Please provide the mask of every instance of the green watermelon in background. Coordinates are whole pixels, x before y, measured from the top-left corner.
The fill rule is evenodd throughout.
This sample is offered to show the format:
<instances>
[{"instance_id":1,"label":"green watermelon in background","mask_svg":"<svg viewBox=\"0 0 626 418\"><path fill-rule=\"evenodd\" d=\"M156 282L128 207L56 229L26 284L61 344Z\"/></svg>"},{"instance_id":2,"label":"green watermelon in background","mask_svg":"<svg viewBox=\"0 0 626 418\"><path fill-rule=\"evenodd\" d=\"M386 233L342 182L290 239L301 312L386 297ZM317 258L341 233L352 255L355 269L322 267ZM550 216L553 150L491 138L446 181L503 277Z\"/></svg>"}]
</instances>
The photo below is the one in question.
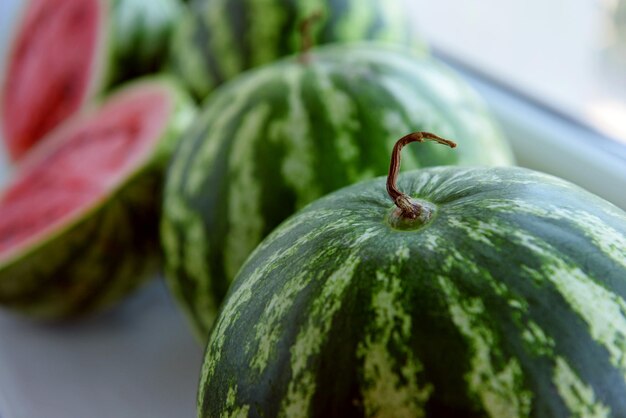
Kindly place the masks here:
<instances>
[{"instance_id":1,"label":"green watermelon in background","mask_svg":"<svg viewBox=\"0 0 626 418\"><path fill-rule=\"evenodd\" d=\"M205 340L220 303L237 271L258 243L276 226L299 208L324 194L360 180L384 174L388 168L388 155L396 138L413 130L435 130L463 143L455 154L434 148L423 149L421 153L406 153L406 166L411 168L449 164L472 165L507 165L513 162L509 148L482 102L466 84L434 59L401 48L365 43L322 47L311 52L307 63L302 63L297 56L247 73L220 88L210 97L197 121L186 134L172 161L167 175L162 226L162 239L166 257L166 275L171 288L191 317L198 332Z\"/></svg>"},{"instance_id":2,"label":"green watermelon in background","mask_svg":"<svg viewBox=\"0 0 626 418\"><path fill-rule=\"evenodd\" d=\"M404 0L195 0L190 3L190 9L185 18L180 20L175 31L172 50L171 71L181 78L197 98L202 99L218 85L247 69L269 63L302 50L302 37L310 38L310 43L318 45L336 42L349 42L367 40L377 40L412 45L418 49L424 49L424 45L417 40L414 22L410 21L410 9ZM303 32L302 23L310 21L310 27Z\"/></svg>"},{"instance_id":3,"label":"green watermelon in background","mask_svg":"<svg viewBox=\"0 0 626 418\"><path fill-rule=\"evenodd\" d=\"M154 78L138 81L121 88L104 102L71 119L56 129L21 160L6 188L0 195L0 305L40 318L64 318L99 310L117 301L153 274L160 255L158 227L164 170L174 145L196 113L192 100L173 82L165 78Z\"/></svg>"},{"instance_id":4,"label":"green watermelon in background","mask_svg":"<svg viewBox=\"0 0 626 418\"><path fill-rule=\"evenodd\" d=\"M311 204L277 228L250 256L230 289L209 340L201 377L198 416L327 417L581 417L626 417L626 212L563 180L526 169L509 167L487 168L438 167L409 172L399 177L400 202L405 197L414 219L395 207L387 192L384 177L342 189ZM427 151L430 145L421 145L419 151Z\"/></svg>"},{"instance_id":5,"label":"green watermelon in background","mask_svg":"<svg viewBox=\"0 0 626 418\"><path fill-rule=\"evenodd\" d=\"M130 78L158 71L168 53L171 31L182 10L177 0L30 0L23 9L23 16L10 46L0 78L0 125L9 155L14 160L20 159L31 147L56 126L84 106L95 95Z\"/></svg>"}]
</instances>

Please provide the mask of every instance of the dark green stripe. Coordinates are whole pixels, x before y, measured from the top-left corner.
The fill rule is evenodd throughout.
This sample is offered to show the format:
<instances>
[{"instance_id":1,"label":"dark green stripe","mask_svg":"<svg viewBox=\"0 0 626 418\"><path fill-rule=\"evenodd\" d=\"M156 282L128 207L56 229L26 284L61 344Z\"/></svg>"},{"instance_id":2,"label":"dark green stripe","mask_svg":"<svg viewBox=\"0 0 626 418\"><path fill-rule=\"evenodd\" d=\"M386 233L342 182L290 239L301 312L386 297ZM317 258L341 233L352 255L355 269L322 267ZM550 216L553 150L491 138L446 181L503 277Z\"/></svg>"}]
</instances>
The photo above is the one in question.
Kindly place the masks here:
<instances>
[{"instance_id":1,"label":"dark green stripe","mask_svg":"<svg viewBox=\"0 0 626 418\"><path fill-rule=\"evenodd\" d=\"M433 88L421 82L422 72L434 72L429 60L408 58L394 50L380 49L373 51L367 46L353 47L348 53L339 47L322 50L314 55L310 64L305 65L289 60L249 73L219 89L207 102L202 116L187 136L174 158L170 171L179 184L168 184L168 190L177 195L192 213L202 216L210 246L206 259L216 294L208 296L220 301L232 277L227 277L224 271L222 250L229 234L229 219L236 211L228 207L230 177L228 162L237 130L252 109L265 104L271 107L267 125L260 128L255 139L255 161L250 162L259 180L265 235L302 204L342 186L364 178L387 173L388 159L392 141L412 130L438 130L433 120L446 121L455 112L456 104L433 99ZM298 191L292 183L295 179L287 179L282 171L289 143L301 140L310 145L311 150L302 155L311 159L311 166L303 168L312 171L311 187ZM485 154L476 138L462 145L457 153L429 143L420 149L408 149L420 165L448 164L458 162L459 157L468 153ZM285 134L276 131L275 121L283 121L294 112L289 101L292 87L287 84L286 77L297 76L301 96L297 99L303 107L303 121L290 123L310 126L305 137L290 138ZM382 78L392 80L404 88L408 97L418 97L431 109L429 115L415 115L384 85L379 82ZM183 266L179 268L169 267L182 289L184 303L194 305L197 282ZM338 94L345 95L348 105L354 107L354 113L333 125L332 116L341 111L322 88L322 79L327 79L331 89ZM337 136L346 133L358 153L352 162L341 161ZM213 163L198 156L210 143L219 145L219 154ZM200 188L191 194L188 187L189 177L199 175L199 170L207 170ZM185 223L169 219L181 243L185 242ZM395 112L400 120L399 127L390 126L384 119L388 112ZM231 119L226 120L225 111L232 111L231 105L240 99L243 105ZM475 117L489 125L492 120L477 107ZM407 169L414 167L410 159L405 159L403 167ZM182 248L175 258L184 260L186 251ZM479 157L475 162L488 162L489 158ZM420 88L412 91L413 80ZM203 167L198 167L196 161L203 161Z\"/></svg>"},{"instance_id":2,"label":"dark green stripe","mask_svg":"<svg viewBox=\"0 0 626 418\"><path fill-rule=\"evenodd\" d=\"M357 185L318 201L282 226L298 225L283 236L276 231L245 265L229 292L231 298L238 296L256 269L264 269L262 279L249 291L255 298L241 306L236 316L220 317L221 325L230 323L215 374L210 377L200 404L205 415L220 413L230 385L237 385L236 405L250 405L255 414L275 415L293 378L290 367L293 345L303 325L317 319L311 316L311 307L331 273L351 253L350 245L363 237L367 227L382 232L359 249L358 258L361 262L328 334L328 343L320 342L321 355L310 358L307 368L316 372L317 385L312 404L315 412L325 416L362 415L360 363L354 356L368 326L373 320L368 302L383 286L373 281L377 269L392 265L387 257L398 248L410 246L410 261L396 273L404 278L403 300L412 317L411 348L424 365L424 381L431 382L435 388L426 411L431 415L483 416L485 406L468 388L467 375L472 372L470 361L475 354L447 311L447 299L437 283L437 275L445 275L459 290L463 300L477 299L485 306L485 324L495 337L487 359L497 373L512 359L519 361L524 377L517 385L533 392L532 416L571 416L553 383L555 355L563 357L584 384L593 388L596 400L611 408L615 416L626 410L624 373L611 365L608 351L591 337L588 327L547 276L541 281L533 280L521 266L536 270L546 267L541 255L515 237L499 233L488 237L495 247L487 246L453 225L452 218L462 215L464 220L482 220L500 229L527 231L533 237L558 249L555 255L574 265L581 262L578 252L593 253L595 248L569 221L534 224L536 216L523 213L514 215L486 209L479 202L493 197L520 196L538 208L550 208L554 201L583 210L590 200L585 194L552 182L548 177L536 178L537 184L516 184L516 180L533 180L529 172L521 169L500 169L477 171L467 170L463 180L442 188L451 169L428 172L440 176L416 191L418 173L400 178L400 188L439 204L438 216L423 230L402 232L393 230L382 221L390 206L383 180ZM280 318L281 338L266 369L258 375L248 367L256 351L254 327L273 307L268 303L284 287L304 273L313 280L299 294L291 308ZM551 353L535 352L521 337L530 320L556 341ZM428 244L428 231L437 231L447 245L431 250ZM459 252L466 262L454 264L449 272L445 270L447 256ZM286 259L274 266L266 264L273 254L281 254L291 251ZM387 348L401 364L405 360L401 348L390 344ZM626 227L626 218L611 218L609 223L621 231ZM294 241L314 231L321 232L295 248ZM508 297L527 303L528 308L511 306ZM297 223L299 218L316 212L315 221ZM474 263L484 272L474 273L468 268ZM598 215L607 211L596 201ZM490 276L504 287L493 287ZM329 219L323 211L336 211ZM490 177L499 177L501 181L486 181ZM590 274L600 272L588 265ZM625 270L616 266L622 278ZM249 341L243 350L240 341ZM563 241L564 233L573 241ZM213 336L209 348L216 343Z\"/></svg>"}]
</instances>

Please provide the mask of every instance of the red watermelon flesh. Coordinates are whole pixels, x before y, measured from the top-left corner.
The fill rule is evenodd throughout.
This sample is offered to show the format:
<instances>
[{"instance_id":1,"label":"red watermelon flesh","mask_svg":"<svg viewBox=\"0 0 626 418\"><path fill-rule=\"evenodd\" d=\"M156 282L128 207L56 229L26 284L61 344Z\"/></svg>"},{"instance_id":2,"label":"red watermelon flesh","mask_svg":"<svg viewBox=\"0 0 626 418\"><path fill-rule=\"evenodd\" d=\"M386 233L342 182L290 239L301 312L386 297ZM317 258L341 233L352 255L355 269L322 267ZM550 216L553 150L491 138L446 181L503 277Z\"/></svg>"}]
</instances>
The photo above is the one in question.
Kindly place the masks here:
<instances>
[{"instance_id":1,"label":"red watermelon flesh","mask_svg":"<svg viewBox=\"0 0 626 418\"><path fill-rule=\"evenodd\" d=\"M1 106L2 131L11 159L20 159L30 147L62 121L81 107L93 90L98 79L98 54L103 11L101 2L97 0L31 0L27 5L23 19L12 45L2 88Z\"/></svg>"},{"instance_id":2,"label":"red watermelon flesh","mask_svg":"<svg viewBox=\"0 0 626 418\"><path fill-rule=\"evenodd\" d=\"M63 228L97 205L149 158L166 127L169 116L173 110L172 98L157 88L146 89L136 89L115 97L98 110L71 120L50 135L21 162L16 174L0 199L0 262L9 258L24 248Z\"/></svg>"}]
</instances>

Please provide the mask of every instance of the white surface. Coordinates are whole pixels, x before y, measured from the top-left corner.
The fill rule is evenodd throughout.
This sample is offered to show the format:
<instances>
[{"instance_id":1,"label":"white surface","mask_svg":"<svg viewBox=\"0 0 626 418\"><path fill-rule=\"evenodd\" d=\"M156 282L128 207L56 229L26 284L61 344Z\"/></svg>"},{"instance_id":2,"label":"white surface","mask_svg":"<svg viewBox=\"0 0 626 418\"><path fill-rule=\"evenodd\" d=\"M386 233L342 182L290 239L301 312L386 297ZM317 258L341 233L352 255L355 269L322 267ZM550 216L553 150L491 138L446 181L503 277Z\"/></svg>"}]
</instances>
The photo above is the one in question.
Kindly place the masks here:
<instances>
[{"instance_id":1,"label":"white surface","mask_svg":"<svg viewBox=\"0 0 626 418\"><path fill-rule=\"evenodd\" d=\"M436 51L488 76L487 81L470 73L465 74L487 100L504 127L520 165L563 177L626 209L626 44L617 35L617 26L626 24L614 22L612 15L618 0L482 0L466 2L451 0L409 0L415 12L415 22ZM594 128L595 132L535 104L515 93L508 86ZM496 80L508 87L495 86L491 80Z\"/></svg>"},{"instance_id":2,"label":"white surface","mask_svg":"<svg viewBox=\"0 0 626 418\"><path fill-rule=\"evenodd\" d=\"M612 16L618 0L486 0L468 1L446 0L409 0L415 10L415 23L435 47L522 91L578 118L612 136L619 138L626 144L626 43L617 36L619 25L626 25L626 22L615 22Z\"/></svg>"},{"instance_id":3,"label":"white surface","mask_svg":"<svg viewBox=\"0 0 626 418\"><path fill-rule=\"evenodd\" d=\"M469 73L462 73L487 101L491 109L502 125L508 138L511 142L519 165L562 177L592 192L626 210L626 145L604 137L590 129L541 108L504 88L499 87Z\"/></svg>"},{"instance_id":4,"label":"white surface","mask_svg":"<svg viewBox=\"0 0 626 418\"><path fill-rule=\"evenodd\" d=\"M191 335L186 321L178 311L161 280L155 280L121 305L104 314L75 323L59 325L42 325L0 310L0 418L177 418L194 417L196 413L196 392L202 358L202 348ZM4 57L7 35L12 25L12 17L21 2L17 0L0 0L0 57ZM6 181L10 171L4 153L0 149L0 185Z\"/></svg>"},{"instance_id":5,"label":"white surface","mask_svg":"<svg viewBox=\"0 0 626 418\"><path fill-rule=\"evenodd\" d=\"M170 298L162 281L154 281L120 306L111 311L97 317L70 324L45 325L17 317L7 312L0 312L0 418L121 418L194 417L196 413L196 393L203 350L189 333L187 325Z\"/></svg>"}]
</instances>

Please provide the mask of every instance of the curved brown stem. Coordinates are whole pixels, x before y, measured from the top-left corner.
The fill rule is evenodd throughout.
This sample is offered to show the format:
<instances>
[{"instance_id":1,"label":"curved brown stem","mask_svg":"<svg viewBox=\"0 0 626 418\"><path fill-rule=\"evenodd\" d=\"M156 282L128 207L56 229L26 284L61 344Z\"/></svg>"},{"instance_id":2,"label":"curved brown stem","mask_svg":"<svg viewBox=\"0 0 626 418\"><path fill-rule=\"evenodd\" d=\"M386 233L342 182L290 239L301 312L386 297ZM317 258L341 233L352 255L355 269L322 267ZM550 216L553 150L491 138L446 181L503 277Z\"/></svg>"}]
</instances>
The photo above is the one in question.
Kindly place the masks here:
<instances>
[{"instance_id":1,"label":"curved brown stem","mask_svg":"<svg viewBox=\"0 0 626 418\"><path fill-rule=\"evenodd\" d=\"M412 142L418 142L422 143L428 141L433 141L454 148L456 147L456 143L452 141L442 138L434 134L426 132L415 132L404 136L398 140L394 146L392 153L388 177L387 178L387 191L394 203L400 210L403 217L411 219L415 219L421 214L421 207L411 201L410 197L397 189L396 183L401 161L401 149L406 145Z\"/></svg>"},{"instance_id":2,"label":"curved brown stem","mask_svg":"<svg viewBox=\"0 0 626 418\"><path fill-rule=\"evenodd\" d=\"M312 27L317 21L321 20L322 16L322 11L316 11L310 15L300 22L299 30L301 39L301 48L300 52L299 59L301 63L308 63L310 59L309 52L314 45L314 39L312 33Z\"/></svg>"}]
</instances>

